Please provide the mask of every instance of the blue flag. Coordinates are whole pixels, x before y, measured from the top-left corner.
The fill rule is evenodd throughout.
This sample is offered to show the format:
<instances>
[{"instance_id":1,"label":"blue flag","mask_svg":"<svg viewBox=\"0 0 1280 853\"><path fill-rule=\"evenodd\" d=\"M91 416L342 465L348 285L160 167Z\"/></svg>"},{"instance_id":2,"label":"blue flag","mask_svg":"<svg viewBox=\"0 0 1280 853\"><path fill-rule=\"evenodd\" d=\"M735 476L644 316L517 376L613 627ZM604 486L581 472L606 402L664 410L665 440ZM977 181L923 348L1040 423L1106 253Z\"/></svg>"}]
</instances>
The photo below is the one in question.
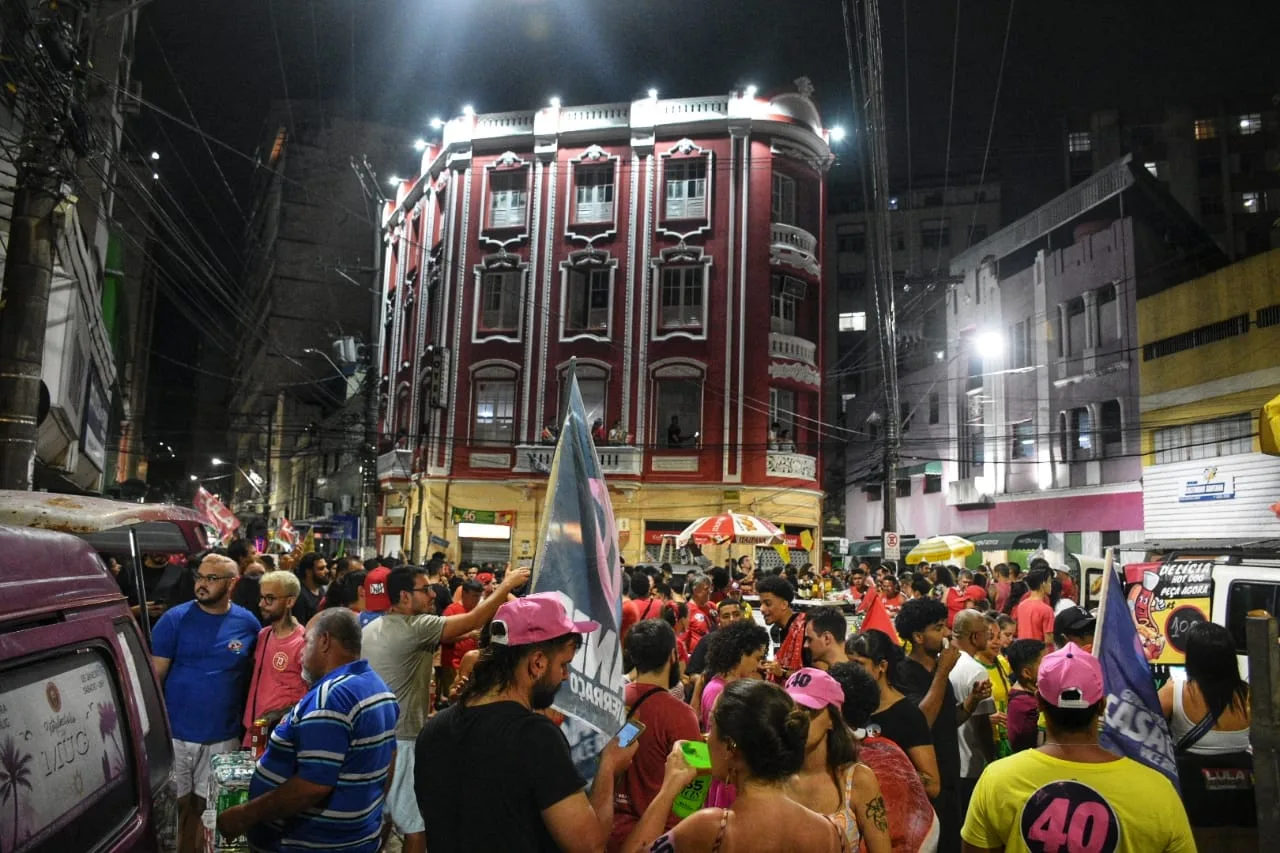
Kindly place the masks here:
<instances>
[{"instance_id":1,"label":"blue flag","mask_svg":"<svg viewBox=\"0 0 1280 853\"><path fill-rule=\"evenodd\" d=\"M1178 778L1174 747L1159 701L1150 670L1124 592L1124 587L1117 569L1108 561L1104 582L1102 616L1098 626L1094 649L1103 669L1106 703L1103 730L1100 737L1101 746L1140 762L1166 775L1177 788Z\"/></svg>"},{"instance_id":2,"label":"blue flag","mask_svg":"<svg viewBox=\"0 0 1280 853\"><path fill-rule=\"evenodd\" d=\"M625 721L624 687L620 641L622 576L617 533L610 500L591 435L576 376L571 367L567 411L551 465L538 547L532 571L531 587L535 592L559 592L574 620L589 619L600 623L600 629L584 637L584 642L569 666L569 676L556 698L555 707L582 724L565 726L577 764L580 758L594 758L603 744Z\"/></svg>"}]
</instances>

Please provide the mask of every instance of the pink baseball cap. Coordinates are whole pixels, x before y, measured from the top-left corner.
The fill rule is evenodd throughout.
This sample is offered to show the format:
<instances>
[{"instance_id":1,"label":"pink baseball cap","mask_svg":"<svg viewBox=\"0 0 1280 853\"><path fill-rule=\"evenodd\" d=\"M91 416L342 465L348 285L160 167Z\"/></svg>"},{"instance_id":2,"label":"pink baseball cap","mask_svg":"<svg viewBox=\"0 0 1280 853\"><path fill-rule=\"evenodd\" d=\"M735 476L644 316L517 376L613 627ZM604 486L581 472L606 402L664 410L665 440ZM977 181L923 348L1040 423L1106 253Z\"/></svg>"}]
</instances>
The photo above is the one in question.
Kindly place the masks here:
<instances>
[{"instance_id":1,"label":"pink baseball cap","mask_svg":"<svg viewBox=\"0 0 1280 853\"><path fill-rule=\"evenodd\" d=\"M516 646L542 642L570 634L581 634L594 632L600 628L599 623L589 620L574 622L566 612L558 594L548 592L533 594L505 603L498 608L490 627L491 643Z\"/></svg>"},{"instance_id":2,"label":"pink baseball cap","mask_svg":"<svg viewBox=\"0 0 1280 853\"><path fill-rule=\"evenodd\" d=\"M387 583L390 572L389 568L379 566L368 572L363 582L363 587L365 595L365 607L367 611L380 612L388 610L391 605Z\"/></svg>"},{"instance_id":3,"label":"pink baseball cap","mask_svg":"<svg viewBox=\"0 0 1280 853\"><path fill-rule=\"evenodd\" d=\"M797 704L812 710L820 710L830 705L841 710L844 699L844 691L838 682L826 672L816 668L806 667L795 671L788 679L785 686L786 691Z\"/></svg>"},{"instance_id":4,"label":"pink baseball cap","mask_svg":"<svg viewBox=\"0 0 1280 853\"><path fill-rule=\"evenodd\" d=\"M1064 647L1046 655L1041 662L1037 683L1039 695L1049 704L1059 708L1072 709L1083 709L1091 707L1100 701L1105 695L1102 667L1097 658L1086 652L1074 643L1069 641Z\"/></svg>"}]
</instances>

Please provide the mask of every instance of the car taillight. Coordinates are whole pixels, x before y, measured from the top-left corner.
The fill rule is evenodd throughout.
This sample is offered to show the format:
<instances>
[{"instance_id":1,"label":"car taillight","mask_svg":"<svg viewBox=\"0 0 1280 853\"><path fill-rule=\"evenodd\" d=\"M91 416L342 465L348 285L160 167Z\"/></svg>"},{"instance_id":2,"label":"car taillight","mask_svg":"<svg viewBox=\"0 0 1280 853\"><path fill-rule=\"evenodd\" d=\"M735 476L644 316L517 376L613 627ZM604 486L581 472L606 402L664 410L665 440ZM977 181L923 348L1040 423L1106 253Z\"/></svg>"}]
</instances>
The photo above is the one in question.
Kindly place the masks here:
<instances>
[{"instance_id":1,"label":"car taillight","mask_svg":"<svg viewBox=\"0 0 1280 853\"><path fill-rule=\"evenodd\" d=\"M156 849L159 853L176 853L178 846L178 809L173 770L169 771L163 783L156 787L153 793L151 816L151 827Z\"/></svg>"}]
</instances>

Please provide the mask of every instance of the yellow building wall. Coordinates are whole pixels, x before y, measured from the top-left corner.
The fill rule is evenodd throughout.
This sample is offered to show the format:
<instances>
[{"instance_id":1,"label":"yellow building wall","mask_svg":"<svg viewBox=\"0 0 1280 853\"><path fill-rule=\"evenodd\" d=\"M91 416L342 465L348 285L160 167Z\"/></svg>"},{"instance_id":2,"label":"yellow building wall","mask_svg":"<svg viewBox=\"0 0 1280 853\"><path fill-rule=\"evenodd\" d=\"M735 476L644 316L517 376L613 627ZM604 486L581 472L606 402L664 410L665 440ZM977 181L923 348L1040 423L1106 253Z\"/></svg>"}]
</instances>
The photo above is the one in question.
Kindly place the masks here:
<instances>
[{"instance_id":1,"label":"yellow building wall","mask_svg":"<svg viewBox=\"0 0 1280 853\"><path fill-rule=\"evenodd\" d=\"M1138 302L1138 338L1143 345L1241 314L1248 314L1252 325L1256 310L1280 303L1280 250L1275 250L1245 260L1203 277L1184 283ZM1139 350L1141 394L1151 395L1273 367L1280 363L1280 325L1261 329L1251 325L1248 334L1227 339L1149 361L1142 361Z\"/></svg>"},{"instance_id":2,"label":"yellow building wall","mask_svg":"<svg viewBox=\"0 0 1280 853\"><path fill-rule=\"evenodd\" d=\"M1280 391L1280 383L1269 379L1280 364L1280 324L1261 329L1254 325L1257 310L1280 303L1280 250L1273 250L1138 301L1139 339L1142 345L1246 313L1250 323L1248 333L1148 361L1142 360L1141 348L1135 355L1140 365L1140 388L1143 399L1182 389L1193 390L1176 405L1141 412L1143 466L1154 464L1154 431L1162 427L1201 422L1258 410ZM1247 387L1216 394L1214 383L1223 391L1222 384L1236 378ZM1202 385L1207 386L1198 394L1192 389Z\"/></svg>"},{"instance_id":3,"label":"yellow building wall","mask_svg":"<svg viewBox=\"0 0 1280 853\"><path fill-rule=\"evenodd\" d=\"M816 542L809 556L814 563L820 560L822 492L800 489L754 488L726 488L719 484L649 484L620 481L609 488L623 546L620 552L629 565L644 561L645 521L688 521L730 510L754 514L779 524L811 528ZM546 481L446 481L442 479L424 479L410 487L404 539L407 560L421 564L434 551L443 550L452 563L460 558L460 544L449 512L455 508L495 511L513 511L516 515L511 540L512 561L518 563L530 559L537 549L546 494ZM709 548L706 555L717 562L730 555L728 548ZM428 544L432 535L450 542L446 548ZM732 552L734 556L748 552L740 548ZM412 544L413 554L407 552Z\"/></svg>"}]
</instances>

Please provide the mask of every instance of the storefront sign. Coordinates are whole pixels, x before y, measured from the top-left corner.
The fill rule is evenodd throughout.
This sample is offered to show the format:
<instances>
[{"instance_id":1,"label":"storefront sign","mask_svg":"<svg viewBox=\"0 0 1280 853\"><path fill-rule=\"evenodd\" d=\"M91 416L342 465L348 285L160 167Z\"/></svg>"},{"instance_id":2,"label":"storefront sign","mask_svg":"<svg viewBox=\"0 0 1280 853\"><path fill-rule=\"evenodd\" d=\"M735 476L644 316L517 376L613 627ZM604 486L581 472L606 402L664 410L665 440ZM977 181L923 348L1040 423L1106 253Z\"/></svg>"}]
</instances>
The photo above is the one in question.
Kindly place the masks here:
<instances>
[{"instance_id":1,"label":"storefront sign","mask_svg":"<svg viewBox=\"0 0 1280 853\"><path fill-rule=\"evenodd\" d=\"M456 524L465 522L487 524L495 524L509 526L514 526L516 513L512 511L502 511L478 510L454 507L451 512L452 523Z\"/></svg>"},{"instance_id":2,"label":"storefront sign","mask_svg":"<svg viewBox=\"0 0 1280 853\"><path fill-rule=\"evenodd\" d=\"M1213 561L1175 561L1170 563L1130 565L1126 567L1127 599L1148 661L1153 664L1182 665L1185 661L1185 646L1186 636L1191 627L1210 618Z\"/></svg>"},{"instance_id":3,"label":"storefront sign","mask_svg":"<svg viewBox=\"0 0 1280 853\"><path fill-rule=\"evenodd\" d=\"M81 443L82 453L100 470L104 470L106 451L105 445L108 425L110 401L97 379L94 370L89 370Z\"/></svg>"},{"instance_id":4,"label":"storefront sign","mask_svg":"<svg viewBox=\"0 0 1280 853\"><path fill-rule=\"evenodd\" d=\"M1179 497L1179 502L1193 502L1232 499L1236 497L1235 477L1230 475L1220 475L1216 466L1211 466L1204 469L1202 475L1196 478L1184 481Z\"/></svg>"}]
</instances>

